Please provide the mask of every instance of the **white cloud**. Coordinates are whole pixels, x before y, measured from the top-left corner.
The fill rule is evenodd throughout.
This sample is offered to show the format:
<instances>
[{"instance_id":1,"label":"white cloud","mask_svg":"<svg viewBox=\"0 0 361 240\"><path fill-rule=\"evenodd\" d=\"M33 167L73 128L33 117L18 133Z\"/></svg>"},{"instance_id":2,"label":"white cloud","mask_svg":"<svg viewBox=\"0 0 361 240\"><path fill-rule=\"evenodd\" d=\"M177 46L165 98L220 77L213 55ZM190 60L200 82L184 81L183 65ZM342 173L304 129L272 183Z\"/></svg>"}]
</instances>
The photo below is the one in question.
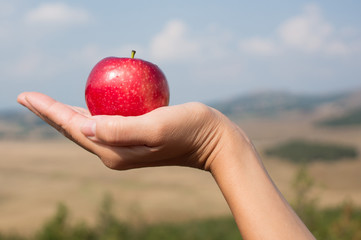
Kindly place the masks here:
<instances>
[{"instance_id":1,"label":"white cloud","mask_svg":"<svg viewBox=\"0 0 361 240\"><path fill-rule=\"evenodd\" d=\"M199 45L197 41L190 38L187 34L187 27L185 23L179 20L173 20L168 22L162 31L154 37L151 43L150 50L151 56L159 60L179 60L188 59L192 57L192 56L196 56L199 49Z\"/></svg>"},{"instance_id":2,"label":"white cloud","mask_svg":"<svg viewBox=\"0 0 361 240\"><path fill-rule=\"evenodd\" d=\"M51 25L66 25L83 24L88 22L90 18L89 14L86 10L82 9L74 8L63 3L46 3L41 5L36 8L29 11L25 16L25 22L30 24Z\"/></svg>"},{"instance_id":3,"label":"white cloud","mask_svg":"<svg viewBox=\"0 0 361 240\"><path fill-rule=\"evenodd\" d=\"M277 53L277 50L276 45L270 40L268 39L264 39L256 37L255 38L245 39L247 40L242 40L239 45L240 49L245 52L247 53L264 56L268 56L273 55Z\"/></svg>"},{"instance_id":4,"label":"white cloud","mask_svg":"<svg viewBox=\"0 0 361 240\"><path fill-rule=\"evenodd\" d=\"M278 33L281 40L286 46L308 51L312 52L320 50L328 40L331 35L333 31L333 27L327 22L323 18L322 14L317 6L312 4L306 6L304 12L300 15L287 20L279 26Z\"/></svg>"},{"instance_id":5,"label":"white cloud","mask_svg":"<svg viewBox=\"0 0 361 240\"><path fill-rule=\"evenodd\" d=\"M188 26L182 20L170 20L160 32L153 37L149 48L150 58L154 58L155 62L170 66L176 62L181 67L183 76L191 78L193 82L212 83L217 83L221 79L228 82L239 81L239 76L244 70L242 61L240 61L238 52L234 52L235 42L232 33L217 25L211 23L201 31L193 32L188 30Z\"/></svg>"},{"instance_id":6,"label":"white cloud","mask_svg":"<svg viewBox=\"0 0 361 240\"><path fill-rule=\"evenodd\" d=\"M323 17L322 13L318 6L314 4L310 4L305 6L302 12L298 15L290 18L286 20L277 27L274 33L275 37L269 38L252 37L247 39L240 40L239 45L240 51L250 54L260 56L266 56L296 51L306 54L318 54L340 56L354 53L359 51L359 47L354 43L361 40L359 37L355 40L350 40L347 36L351 34L351 30L346 28L344 29L337 29ZM357 33L353 29L352 35L354 38Z\"/></svg>"}]
</instances>

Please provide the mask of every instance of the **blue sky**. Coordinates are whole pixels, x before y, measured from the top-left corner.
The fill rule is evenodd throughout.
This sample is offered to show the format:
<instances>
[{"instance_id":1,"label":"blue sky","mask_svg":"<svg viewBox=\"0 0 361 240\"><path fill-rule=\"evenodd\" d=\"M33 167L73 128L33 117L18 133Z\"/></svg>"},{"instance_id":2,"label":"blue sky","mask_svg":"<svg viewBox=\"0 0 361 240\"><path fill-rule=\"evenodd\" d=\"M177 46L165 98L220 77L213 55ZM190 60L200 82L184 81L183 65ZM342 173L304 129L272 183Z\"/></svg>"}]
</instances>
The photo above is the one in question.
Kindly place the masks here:
<instances>
[{"instance_id":1,"label":"blue sky","mask_svg":"<svg viewBox=\"0 0 361 240\"><path fill-rule=\"evenodd\" d=\"M210 102L252 92L268 90L282 90L303 93L324 93L350 89L361 88L361 1L356 0L300 1L186 1L53 1L0 0L0 110L16 107L16 96L23 91L37 91L45 93L67 104L85 106L84 89L88 74L95 63L107 56L129 57L132 49L137 50L136 57L150 61L158 65L165 73L169 81L171 93L171 105L191 101Z\"/></svg>"}]
</instances>

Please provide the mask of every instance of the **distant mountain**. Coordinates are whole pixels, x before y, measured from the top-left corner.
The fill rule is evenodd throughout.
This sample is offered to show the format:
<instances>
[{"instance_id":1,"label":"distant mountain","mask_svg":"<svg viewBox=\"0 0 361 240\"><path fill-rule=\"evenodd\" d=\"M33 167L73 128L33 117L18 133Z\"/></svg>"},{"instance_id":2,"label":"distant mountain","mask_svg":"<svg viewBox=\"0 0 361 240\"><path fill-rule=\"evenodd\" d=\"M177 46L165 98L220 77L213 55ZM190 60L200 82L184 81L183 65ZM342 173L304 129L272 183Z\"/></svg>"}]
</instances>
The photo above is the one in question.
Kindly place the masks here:
<instances>
[{"instance_id":1,"label":"distant mountain","mask_svg":"<svg viewBox=\"0 0 361 240\"><path fill-rule=\"evenodd\" d=\"M348 107L355 103L353 100L351 105L350 100L356 93L361 95L361 91L359 92L347 92L323 95L309 95L295 94L287 92L262 92L240 96L224 101L222 101L211 104L211 106L226 114L224 115L239 117L244 116L263 117L272 116L289 111L294 111L311 112L322 106L331 104L335 106L348 105ZM359 103L361 107L361 101Z\"/></svg>"},{"instance_id":2,"label":"distant mountain","mask_svg":"<svg viewBox=\"0 0 361 240\"><path fill-rule=\"evenodd\" d=\"M42 120L33 114L26 110L22 111L12 110L5 110L0 112L0 122L5 123L14 124L25 127L30 126L40 126L45 124Z\"/></svg>"},{"instance_id":3,"label":"distant mountain","mask_svg":"<svg viewBox=\"0 0 361 240\"><path fill-rule=\"evenodd\" d=\"M0 112L0 140L19 140L24 139L24 140L37 138L46 138L46 139L58 137L60 135L47 124L38 117L29 111L23 110L4 110Z\"/></svg>"}]
</instances>

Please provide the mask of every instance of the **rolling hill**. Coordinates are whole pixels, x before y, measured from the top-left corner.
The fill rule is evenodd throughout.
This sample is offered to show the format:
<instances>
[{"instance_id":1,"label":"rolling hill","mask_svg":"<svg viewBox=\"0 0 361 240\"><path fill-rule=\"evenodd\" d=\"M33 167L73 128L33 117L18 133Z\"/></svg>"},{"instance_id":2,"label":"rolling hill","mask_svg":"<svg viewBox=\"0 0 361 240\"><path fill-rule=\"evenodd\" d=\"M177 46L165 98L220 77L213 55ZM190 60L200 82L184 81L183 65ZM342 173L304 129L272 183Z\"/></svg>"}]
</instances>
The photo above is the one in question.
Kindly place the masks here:
<instances>
[{"instance_id":1,"label":"rolling hill","mask_svg":"<svg viewBox=\"0 0 361 240\"><path fill-rule=\"evenodd\" d=\"M246 117L251 118L260 118L277 116L293 112L298 112L316 115L316 119L321 122L323 126L333 126L340 125L340 122L344 124L355 124L355 121L360 121L361 101L361 90L347 92L319 95L296 94L288 92L279 92L275 91L261 92L239 96L226 100L222 100L208 104L234 119ZM57 132L46 124L40 119L30 112L26 110L4 110L0 112L0 140L17 139L43 139L56 138L60 136Z\"/></svg>"},{"instance_id":2,"label":"rolling hill","mask_svg":"<svg viewBox=\"0 0 361 240\"><path fill-rule=\"evenodd\" d=\"M316 111L320 108L327 106L332 108L339 113L339 107L345 110L352 108L356 105L361 105L361 91L352 91L348 92L336 93L322 95L300 94L296 94L288 92L261 92L252 94L244 95L230 99L229 100L216 102L210 105L229 116L235 116L239 117L246 116L260 117L271 116L291 111L311 112Z\"/></svg>"},{"instance_id":3,"label":"rolling hill","mask_svg":"<svg viewBox=\"0 0 361 240\"><path fill-rule=\"evenodd\" d=\"M56 138L60 136L56 131L43 121L31 112L24 109L25 110L6 110L0 111L0 140L20 140L43 139Z\"/></svg>"}]
</instances>

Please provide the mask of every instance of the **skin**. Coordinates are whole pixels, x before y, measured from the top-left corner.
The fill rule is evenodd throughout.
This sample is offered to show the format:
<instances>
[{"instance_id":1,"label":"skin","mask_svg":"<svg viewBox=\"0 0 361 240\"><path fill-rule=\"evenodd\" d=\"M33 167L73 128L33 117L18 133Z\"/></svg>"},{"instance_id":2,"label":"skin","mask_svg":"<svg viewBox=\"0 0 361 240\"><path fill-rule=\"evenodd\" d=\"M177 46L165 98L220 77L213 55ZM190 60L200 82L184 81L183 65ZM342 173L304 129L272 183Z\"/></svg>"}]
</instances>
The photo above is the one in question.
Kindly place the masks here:
<instances>
[{"instance_id":1,"label":"skin","mask_svg":"<svg viewBox=\"0 0 361 240\"><path fill-rule=\"evenodd\" d=\"M133 117L109 116L91 116L87 110L62 104L47 96L39 93L29 92L18 95L18 102L28 108L67 137L85 149L97 155L107 167L117 170L122 170L145 167L179 165L202 169L211 173L221 190L232 212L241 234L244 239L315 239L284 198L272 181L263 165L261 160L251 141L241 129L218 111L200 103L188 103L180 105L159 108L141 116Z\"/></svg>"}]
</instances>

